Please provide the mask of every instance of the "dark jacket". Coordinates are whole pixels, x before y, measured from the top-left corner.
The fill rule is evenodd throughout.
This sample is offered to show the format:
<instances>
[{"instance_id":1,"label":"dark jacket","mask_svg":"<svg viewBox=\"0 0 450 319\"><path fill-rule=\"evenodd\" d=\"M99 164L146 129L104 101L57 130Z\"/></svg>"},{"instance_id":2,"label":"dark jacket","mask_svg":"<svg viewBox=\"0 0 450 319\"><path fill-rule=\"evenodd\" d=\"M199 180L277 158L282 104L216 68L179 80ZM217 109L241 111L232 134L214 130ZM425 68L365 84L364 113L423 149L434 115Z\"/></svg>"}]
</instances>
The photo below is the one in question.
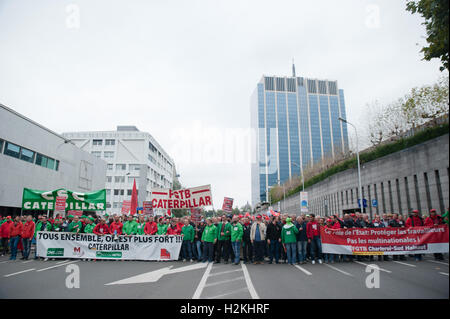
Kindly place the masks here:
<instances>
[{"instance_id":1,"label":"dark jacket","mask_svg":"<svg viewBox=\"0 0 450 319\"><path fill-rule=\"evenodd\" d=\"M266 232L266 239L277 241L281 238L281 226L277 223L274 225L272 222L268 224Z\"/></svg>"},{"instance_id":2,"label":"dark jacket","mask_svg":"<svg viewBox=\"0 0 450 319\"><path fill-rule=\"evenodd\" d=\"M297 241L306 241L308 240L307 236L306 225L307 227L307 222L303 221L301 224L297 222L295 222L295 226L299 231L297 235L296 233ZM299 229L302 228L302 230Z\"/></svg>"},{"instance_id":3,"label":"dark jacket","mask_svg":"<svg viewBox=\"0 0 450 319\"><path fill-rule=\"evenodd\" d=\"M353 219L349 218L348 220L344 220L343 225L343 227L351 228L356 227L355 222L354 223Z\"/></svg>"},{"instance_id":4,"label":"dark jacket","mask_svg":"<svg viewBox=\"0 0 450 319\"><path fill-rule=\"evenodd\" d=\"M204 225L202 226L203 225L199 225L197 226L198 230L195 231L195 241L200 241L202 237L203 232L205 227ZM195 227L194 228L195 230Z\"/></svg>"},{"instance_id":5,"label":"dark jacket","mask_svg":"<svg viewBox=\"0 0 450 319\"><path fill-rule=\"evenodd\" d=\"M247 225L243 224L243 241L246 242L250 242L250 236L251 228L252 224L250 223Z\"/></svg>"},{"instance_id":6,"label":"dark jacket","mask_svg":"<svg viewBox=\"0 0 450 319\"><path fill-rule=\"evenodd\" d=\"M371 227L370 222L367 222L362 219L357 219L355 223L357 228Z\"/></svg>"}]
</instances>

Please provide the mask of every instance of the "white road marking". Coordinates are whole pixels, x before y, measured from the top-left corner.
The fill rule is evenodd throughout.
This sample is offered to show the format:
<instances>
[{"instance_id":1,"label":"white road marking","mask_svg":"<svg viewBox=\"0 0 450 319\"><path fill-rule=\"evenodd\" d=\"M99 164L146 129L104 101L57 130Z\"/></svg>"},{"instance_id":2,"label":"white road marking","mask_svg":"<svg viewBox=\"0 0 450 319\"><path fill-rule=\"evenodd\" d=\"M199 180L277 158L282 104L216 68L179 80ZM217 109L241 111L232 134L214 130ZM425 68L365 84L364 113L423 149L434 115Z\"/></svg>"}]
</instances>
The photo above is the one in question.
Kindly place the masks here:
<instances>
[{"instance_id":1,"label":"white road marking","mask_svg":"<svg viewBox=\"0 0 450 319\"><path fill-rule=\"evenodd\" d=\"M406 263L398 261L394 261L392 262L396 263L412 267L416 267L416 265Z\"/></svg>"},{"instance_id":2,"label":"white road marking","mask_svg":"<svg viewBox=\"0 0 450 319\"><path fill-rule=\"evenodd\" d=\"M7 263L11 261L12 260L8 260L0 262L0 264Z\"/></svg>"},{"instance_id":3,"label":"white road marking","mask_svg":"<svg viewBox=\"0 0 450 319\"><path fill-rule=\"evenodd\" d=\"M443 275L449 276L449 274L448 273L440 272L439 273Z\"/></svg>"},{"instance_id":4,"label":"white road marking","mask_svg":"<svg viewBox=\"0 0 450 319\"><path fill-rule=\"evenodd\" d=\"M360 264L366 266L372 267L372 268L374 267L370 265L362 262L356 261L354 261L355 263ZM382 271L389 273L391 273L393 272L382 268L377 265L379 270Z\"/></svg>"},{"instance_id":5,"label":"white road marking","mask_svg":"<svg viewBox=\"0 0 450 319\"><path fill-rule=\"evenodd\" d=\"M236 290L232 291L234 292L225 293L225 294L218 295L211 297L206 298L208 299L215 299L223 297L229 295L237 293L243 291L248 291L248 288L246 287Z\"/></svg>"},{"instance_id":6,"label":"white road marking","mask_svg":"<svg viewBox=\"0 0 450 319\"><path fill-rule=\"evenodd\" d=\"M224 274L236 272L240 272L244 270L240 269L234 269L236 270L225 271L223 272L213 273L209 275L211 277Z\"/></svg>"},{"instance_id":7,"label":"white road marking","mask_svg":"<svg viewBox=\"0 0 450 319\"><path fill-rule=\"evenodd\" d=\"M299 269L306 274L311 276L313 274L302 267L297 265L294 265L295 267Z\"/></svg>"},{"instance_id":8,"label":"white road marking","mask_svg":"<svg viewBox=\"0 0 450 319\"><path fill-rule=\"evenodd\" d=\"M22 263L24 264L29 263L35 261L33 260L29 260L27 261L23 261Z\"/></svg>"},{"instance_id":9,"label":"white road marking","mask_svg":"<svg viewBox=\"0 0 450 319\"><path fill-rule=\"evenodd\" d=\"M56 264L59 264L67 262L69 260L65 259L67 260L64 260L56 262Z\"/></svg>"},{"instance_id":10,"label":"white road marking","mask_svg":"<svg viewBox=\"0 0 450 319\"><path fill-rule=\"evenodd\" d=\"M449 266L449 264L444 262L432 260L428 260L426 261L431 262L444 265Z\"/></svg>"},{"instance_id":11,"label":"white road marking","mask_svg":"<svg viewBox=\"0 0 450 319\"><path fill-rule=\"evenodd\" d=\"M29 269L22 271L6 275L4 275L4 277L8 277L23 273L35 270L35 268L30 268L32 269Z\"/></svg>"},{"instance_id":12,"label":"white road marking","mask_svg":"<svg viewBox=\"0 0 450 319\"><path fill-rule=\"evenodd\" d=\"M121 280L110 283L104 285L128 284L142 283L155 282L159 280L162 276L181 272L205 268L207 265L203 263L199 263L186 266L173 269L173 266L170 266L162 268L149 272L131 277Z\"/></svg>"},{"instance_id":13,"label":"white road marking","mask_svg":"<svg viewBox=\"0 0 450 319\"><path fill-rule=\"evenodd\" d=\"M244 276L239 276L241 277L232 278L234 279L229 279L221 281L214 282L212 283L206 284L205 287L208 287L217 285L226 283L239 280L244 279Z\"/></svg>"},{"instance_id":14,"label":"white road marking","mask_svg":"<svg viewBox=\"0 0 450 319\"><path fill-rule=\"evenodd\" d=\"M338 268L330 265L328 264L323 264L328 267L344 274L348 276L354 277L353 276L353 275Z\"/></svg>"},{"instance_id":15,"label":"white road marking","mask_svg":"<svg viewBox=\"0 0 450 319\"><path fill-rule=\"evenodd\" d=\"M46 270L58 267L63 266L70 264L79 262L79 260L75 260L77 261L72 261L64 263L63 263L49 267L37 270L37 272L41 272Z\"/></svg>"},{"instance_id":16,"label":"white road marking","mask_svg":"<svg viewBox=\"0 0 450 319\"><path fill-rule=\"evenodd\" d=\"M246 283L252 299L260 299L253 285L248 271L246 265L242 263L241 265L242 267Z\"/></svg>"},{"instance_id":17,"label":"white road marking","mask_svg":"<svg viewBox=\"0 0 450 319\"><path fill-rule=\"evenodd\" d=\"M202 277L200 282L196 289L192 298L193 299L199 299L206 283L206 281L212 268L213 264L212 262L210 263L208 263L208 265Z\"/></svg>"}]
</instances>

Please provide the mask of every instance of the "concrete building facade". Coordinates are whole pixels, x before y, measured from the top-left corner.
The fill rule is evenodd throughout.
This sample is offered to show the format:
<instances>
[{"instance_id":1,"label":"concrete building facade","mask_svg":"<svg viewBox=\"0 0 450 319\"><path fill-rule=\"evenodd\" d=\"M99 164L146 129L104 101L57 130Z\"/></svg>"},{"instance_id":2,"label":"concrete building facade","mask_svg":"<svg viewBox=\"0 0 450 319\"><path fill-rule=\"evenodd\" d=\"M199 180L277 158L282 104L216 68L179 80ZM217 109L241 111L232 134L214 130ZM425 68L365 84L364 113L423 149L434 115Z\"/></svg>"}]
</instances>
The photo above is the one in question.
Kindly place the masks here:
<instances>
[{"instance_id":1,"label":"concrete building facade","mask_svg":"<svg viewBox=\"0 0 450 319\"><path fill-rule=\"evenodd\" d=\"M372 216L383 213L398 213L407 214L415 209L427 214L431 208L437 209L438 213L443 213L449 206L449 134L442 136L361 165L362 190L363 196L367 201L366 213ZM337 214L341 216L346 212L360 210L357 200L358 186L357 169L350 169L334 175L325 180L305 189L309 198L309 212L322 216ZM297 193L274 205L284 212L300 214L300 194ZM376 199L376 203L371 202Z\"/></svg>"},{"instance_id":2,"label":"concrete building facade","mask_svg":"<svg viewBox=\"0 0 450 319\"><path fill-rule=\"evenodd\" d=\"M63 188L79 192L90 192L105 188L106 168L106 162L82 150L62 136L5 106L0 103L0 215L16 215L21 213L23 188L28 188L47 191Z\"/></svg>"},{"instance_id":3,"label":"concrete building facade","mask_svg":"<svg viewBox=\"0 0 450 319\"><path fill-rule=\"evenodd\" d=\"M172 188L175 175L175 165L172 159L149 133L140 131L134 126L118 126L116 131L70 132L62 133L64 137L75 143L78 147L107 162L106 181L105 185L107 197L107 214L121 213L122 204L124 200L130 200L134 180L135 180L138 193L138 206L142 206L143 201L150 200L152 188Z\"/></svg>"}]
</instances>

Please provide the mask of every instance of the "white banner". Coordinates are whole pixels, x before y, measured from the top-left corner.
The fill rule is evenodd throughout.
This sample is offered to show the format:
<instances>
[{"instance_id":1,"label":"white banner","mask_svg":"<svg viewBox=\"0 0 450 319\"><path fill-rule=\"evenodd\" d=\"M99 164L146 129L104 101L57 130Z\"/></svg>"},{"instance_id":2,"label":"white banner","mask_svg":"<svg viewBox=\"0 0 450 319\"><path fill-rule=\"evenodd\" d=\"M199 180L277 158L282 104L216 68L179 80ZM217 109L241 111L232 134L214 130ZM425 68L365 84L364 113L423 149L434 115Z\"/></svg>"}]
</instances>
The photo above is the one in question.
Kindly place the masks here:
<instances>
[{"instance_id":1,"label":"white banner","mask_svg":"<svg viewBox=\"0 0 450 319\"><path fill-rule=\"evenodd\" d=\"M152 198L152 207L155 209L184 209L200 207L207 206L212 206L211 185L202 186L178 190L164 189L156 188L152 190L151 194Z\"/></svg>"},{"instance_id":2,"label":"white banner","mask_svg":"<svg viewBox=\"0 0 450 319\"><path fill-rule=\"evenodd\" d=\"M114 240L114 235L79 234L62 232L37 232L37 256L41 257L56 258L77 258L100 259L148 260L178 260L182 242L182 236L172 235L156 235L148 236L142 235L118 236L118 240Z\"/></svg>"},{"instance_id":3,"label":"white banner","mask_svg":"<svg viewBox=\"0 0 450 319\"><path fill-rule=\"evenodd\" d=\"M301 209L301 213L308 213L308 205L309 207L308 200L308 193L306 192L300 192L300 199Z\"/></svg>"}]
</instances>

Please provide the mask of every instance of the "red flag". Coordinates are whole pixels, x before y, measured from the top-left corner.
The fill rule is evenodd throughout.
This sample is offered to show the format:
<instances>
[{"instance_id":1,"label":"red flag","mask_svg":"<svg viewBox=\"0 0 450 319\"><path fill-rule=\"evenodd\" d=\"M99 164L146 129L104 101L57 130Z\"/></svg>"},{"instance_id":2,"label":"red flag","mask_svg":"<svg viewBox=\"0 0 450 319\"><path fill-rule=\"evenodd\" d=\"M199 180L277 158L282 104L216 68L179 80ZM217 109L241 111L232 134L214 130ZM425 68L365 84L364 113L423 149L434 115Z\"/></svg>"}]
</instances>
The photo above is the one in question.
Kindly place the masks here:
<instances>
[{"instance_id":1,"label":"red flag","mask_svg":"<svg viewBox=\"0 0 450 319\"><path fill-rule=\"evenodd\" d=\"M171 210L169 209L167 209L167 214L170 218L171 216Z\"/></svg>"},{"instance_id":2,"label":"red flag","mask_svg":"<svg viewBox=\"0 0 450 319\"><path fill-rule=\"evenodd\" d=\"M132 192L131 203L130 214L132 215L136 214L136 212L138 204L137 194L135 178L134 180L133 188Z\"/></svg>"}]
</instances>

